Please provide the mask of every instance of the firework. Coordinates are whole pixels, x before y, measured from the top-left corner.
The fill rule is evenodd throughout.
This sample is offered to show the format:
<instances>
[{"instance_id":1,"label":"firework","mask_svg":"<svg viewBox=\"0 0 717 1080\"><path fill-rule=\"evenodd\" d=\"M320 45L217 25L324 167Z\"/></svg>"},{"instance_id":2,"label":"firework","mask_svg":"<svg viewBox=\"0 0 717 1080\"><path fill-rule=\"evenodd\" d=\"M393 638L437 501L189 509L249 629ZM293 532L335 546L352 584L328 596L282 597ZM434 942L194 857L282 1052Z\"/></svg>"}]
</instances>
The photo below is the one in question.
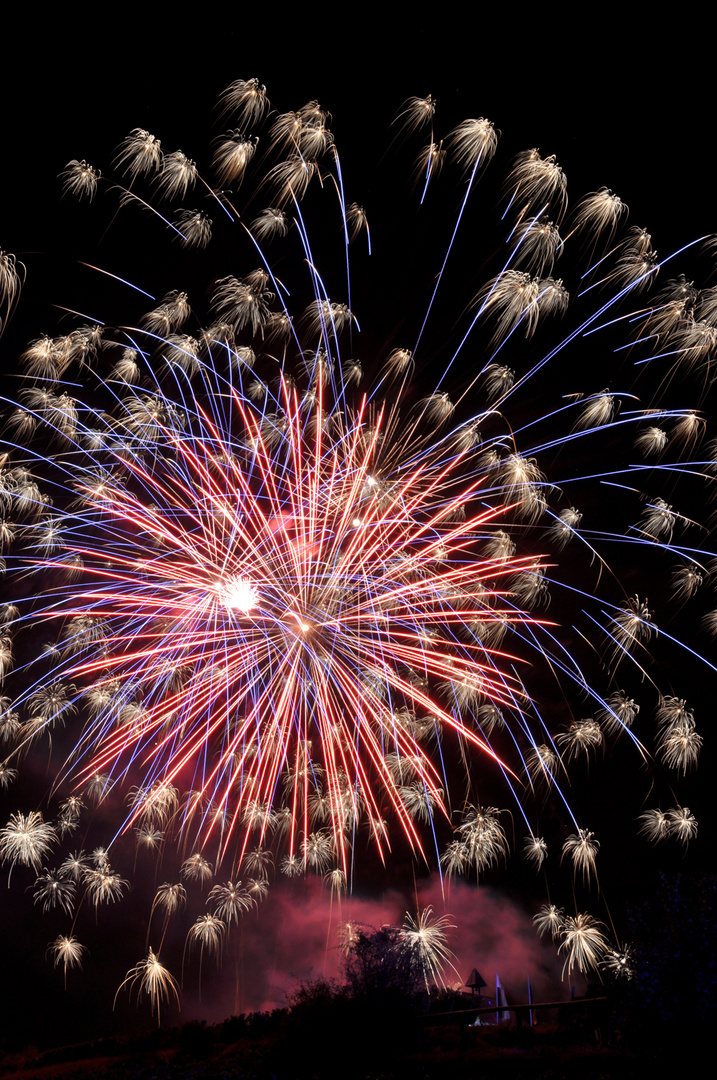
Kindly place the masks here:
<instances>
[{"instance_id":1,"label":"firework","mask_svg":"<svg viewBox=\"0 0 717 1080\"><path fill-rule=\"evenodd\" d=\"M112 180L84 160L71 160L61 176L64 195L86 201L119 196L119 214L151 216L182 247L208 258L215 240L222 247L210 297L177 287L147 301L146 283L129 285L107 266L95 271L104 289L126 290L128 314L121 328L84 323L31 341L21 357L23 383L5 414L6 453L0 474L0 537L6 553L10 597L0 635L2 769L0 785L10 790L27 759L49 753L55 778L46 813L14 811L0 834L2 860L35 872L35 903L68 913L121 900L127 885L104 848L58 856L58 870L42 865L66 838L114 816L108 843L135 837L135 859L173 859L184 884L161 884L152 903L168 921L222 869L229 881L211 886L184 946L219 956L240 918L264 896L275 864L285 876L319 873L339 896L354 881L364 844L385 864L397 849L447 874L483 877L508 861L510 815L525 821L524 856L537 872L552 856L588 889L607 845L584 822L570 782L608 754L649 758L675 783L697 766L703 742L692 708L660 682L649 647L684 648L667 624L670 612L700 601L711 571L701 540L682 541L713 479L702 406L717 329L716 295L677 278L648 298L661 266L644 229L625 229L626 206L604 187L569 209L565 174L554 157L520 153L503 185L505 250L479 281L461 265L459 228L499 143L491 122L473 118L439 139L434 98L409 98L396 116L405 142L424 141L405 168L417 187L407 204L418 217L452 167L462 194L408 341L370 348L369 260L385 256L367 243L370 211L348 200L330 115L315 102L279 114L256 79L233 82L222 98L223 124L207 168L138 127L119 145ZM537 920L567 951L566 971L597 969L608 949L597 921L550 906ZM698 827L689 809L643 811L634 834L688 844ZM147 993L153 1010L176 994L172 978L151 949L123 983ZM425 954L426 979L446 957L443 922L428 911L404 930ZM435 351L428 343L444 297L460 287L455 340ZM1 302L8 316L17 306L25 270L0 251ZM608 379L572 359L596 333L616 358ZM538 825L544 798L564 821L550 836ZM311 238L335 233L337 249L320 265ZM67 969L81 957L68 935L52 947ZM676 374L693 385L695 402L672 402ZM508 810L485 805L484 789L506 793ZM658 565L668 590L654 587ZM580 268L566 265L572 245Z\"/></svg>"},{"instance_id":2,"label":"firework","mask_svg":"<svg viewBox=\"0 0 717 1080\"><path fill-rule=\"evenodd\" d=\"M159 1024L161 1006L173 998L179 1004L180 999L179 986L168 970L161 963L150 947L147 957L139 962L128 972L124 981L118 989L117 994L127 985L130 993L137 984L138 996L144 994L150 999L151 1011L156 1012Z\"/></svg>"},{"instance_id":3,"label":"firework","mask_svg":"<svg viewBox=\"0 0 717 1080\"><path fill-rule=\"evenodd\" d=\"M82 968L82 959L87 949L75 938L61 935L48 946L48 951L53 955L55 968L62 964L65 989L67 984L67 971L73 967Z\"/></svg>"},{"instance_id":4,"label":"firework","mask_svg":"<svg viewBox=\"0 0 717 1080\"><path fill-rule=\"evenodd\" d=\"M436 917L430 904L426 909L418 913L416 920L407 912L400 933L401 940L406 949L415 953L423 973L424 980L427 991L432 983L442 982L441 973L446 963L456 971L452 961L455 957L447 946L447 932L454 928L449 916Z\"/></svg>"},{"instance_id":5,"label":"firework","mask_svg":"<svg viewBox=\"0 0 717 1080\"><path fill-rule=\"evenodd\" d=\"M12 869L13 865L31 866L35 871L39 869L43 858L48 854L57 838L53 826L45 822L39 812L31 812L27 815L20 813L12 814L10 820L0 832L0 850L4 863L9 863Z\"/></svg>"},{"instance_id":6,"label":"firework","mask_svg":"<svg viewBox=\"0 0 717 1080\"><path fill-rule=\"evenodd\" d=\"M565 967L569 979L575 967L581 972L598 969L609 950L607 940L601 924L587 913L578 913L575 917L566 916L560 930L561 943L558 951L566 953Z\"/></svg>"}]
</instances>

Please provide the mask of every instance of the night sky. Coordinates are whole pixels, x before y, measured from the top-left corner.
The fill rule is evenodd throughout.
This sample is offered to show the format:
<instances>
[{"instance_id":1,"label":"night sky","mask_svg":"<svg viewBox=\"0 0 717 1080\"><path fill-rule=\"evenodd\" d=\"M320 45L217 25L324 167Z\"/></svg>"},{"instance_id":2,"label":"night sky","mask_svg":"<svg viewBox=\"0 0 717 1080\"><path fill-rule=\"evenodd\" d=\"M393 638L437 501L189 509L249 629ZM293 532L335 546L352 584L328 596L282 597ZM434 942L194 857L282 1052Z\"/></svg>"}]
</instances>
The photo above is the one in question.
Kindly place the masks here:
<instances>
[{"instance_id":1,"label":"night sky","mask_svg":"<svg viewBox=\"0 0 717 1080\"><path fill-rule=\"evenodd\" d=\"M706 86L706 45L687 41L687 31L599 24L591 35L547 24L544 13L521 29L511 17L478 18L468 27L439 16L423 27L391 19L346 33L333 17L279 20L274 12L250 19L229 14L131 21L124 8L123 18L106 31L57 19L6 38L5 77L9 106L4 118L0 246L27 266L27 288L0 346L0 368L11 374L25 342L57 325L53 303L109 322L122 320L120 295L77 263L94 259L162 295L182 268L198 290L207 263L203 256L194 281L187 257L167 248L148 266L157 244L142 248L143 229L156 235L155 223L111 221L61 199L57 175L71 158L86 159L107 172L115 147L132 128L143 127L205 163L207 140L220 132L213 103L231 79L258 76L276 107L286 111L315 98L330 112L345 179L370 212L373 244L400 252L400 258L357 270L357 293L371 314L361 345L365 352L398 345L414 330L444 249L431 230L431 209L420 232L393 208L409 197L407 150L389 151L392 119L410 94L437 98L436 127L444 134L466 116L488 116L503 133L498 158L456 250L455 275L424 342L424 375L440 362L446 339L491 257L499 232L482 226L480 214L497 221L500 183L515 152L532 147L558 156L574 196L607 185L629 203L631 224L647 226L660 256L716 229L711 166L712 120ZM217 1021L232 1013L281 1005L298 978L339 971L335 934L340 920L353 919L376 926L428 904L451 915L457 927L449 941L462 979L476 965L489 981L497 970L515 999L523 997L526 975L543 996L565 992L553 947L535 937L530 918L545 897L545 883L526 871L517 854L479 886L459 880L443 893L437 875L414 867L400 844L385 867L361 851L355 892L339 904L317 880L276 881L266 901L245 918L218 971L216 961L205 957L200 993L196 957L187 959L182 1018ZM94 916L85 911L80 937L91 949L83 973L69 972L67 992L44 950L68 922L32 906L33 871L18 867L0 898L5 939L4 971L12 1002L3 1014L7 1039L65 1042L151 1023L146 1003L137 1011L124 992L111 1012L116 987L144 950L151 896L170 871L135 853L132 841L119 837L114 860L134 885L127 900ZM604 848L614 839L614 853L600 870L603 894L578 901L602 919L624 919L630 898L638 900L652 889L657 868L709 867L711 839L707 789L714 752L706 745L699 774L681 796L700 820L700 836L691 854L634 847L634 819L622 820L624 790L633 783L646 793L654 781L649 764L635 760L611 770L598 759L578 782L593 785L588 800ZM13 810L37 808L50 781L46 748L22 764L19 786L2 795L1 825ZM696 711L715 699L699 665L684 662ZM190 913L165 943L178 977ZM457 204L456 184L444 176L436 197ZM105 822L121 823L121 796L105 808ZM690 257L688 273L708 277L709 261ZM486 798L507 806L506 795L488 781ZM521 843L523 822L511 821L511 846ZM599 364L599 347L586 346L586 363ZM664 662L669 681L678 673L666 650ZM551 379L574 374L572 358ZM7 378L2 392L13 397L13 379ZM330 238L316 237L319 255ZM677 630L690 634L686 618ZM699 648L714 650L703 636Z\"/></svg>"}]
</instances>

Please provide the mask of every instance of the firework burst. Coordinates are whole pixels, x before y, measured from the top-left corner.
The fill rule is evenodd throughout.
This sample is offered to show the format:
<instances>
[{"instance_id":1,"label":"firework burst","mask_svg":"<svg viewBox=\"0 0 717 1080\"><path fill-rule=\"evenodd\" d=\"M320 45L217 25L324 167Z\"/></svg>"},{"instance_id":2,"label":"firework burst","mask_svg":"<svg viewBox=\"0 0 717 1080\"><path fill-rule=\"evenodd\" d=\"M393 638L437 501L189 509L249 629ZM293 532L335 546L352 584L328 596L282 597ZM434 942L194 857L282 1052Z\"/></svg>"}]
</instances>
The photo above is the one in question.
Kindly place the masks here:
<instances>
[{"instance_id":1,"label":"firework burst","mask_svg":"<svg viewBox=\"0 0 717 1080\"><path fill-rule=\"evenodd\" d=\"M212 273L211 299L174 288L139 311L135 285L125 326L114 329L81 320L61 336L38 336L21 355L23 382L7 408L0 488L0 539L6 551L10 597L0 630L0 676L13 693L1 701L2 787L11 788L28 757L51 754L57 813L13 812L0 835L3 862L33 870L36 903L66 912L120 900L126 884L102 848L42 869L51 851L111 803L116 817L110 841L135 836L138 858L173 857L188 888L205 889L220 866L231 880L211 888L186 940L218 957L239 918L264 896L275 863L287 876L315 871L340 894L354 877L361 833L384 864L398 847L447 874L482 876L507 861L511 814L525 820L524 854L536 871L559 853L587 889L605 848L569 797L570 781L614 750L653 762L676 781L697 766L703 743L693 711L671 685L661 688L647 649L658 641L682 647L628 569L608 551L635 551L650 571L663 559L673 608L699 599L712 571L700 545L679 540L711 480L712 461L696 451L708 425L701 414L717 317L714 294L676 279L646 301L660 266L646 231L624 229L625 205L605 187L584 199L570 217L564 173L553 156L521 153L505 183L507 245L499 266L465 288L459 333L448 355L427 358L427 336L449 281L470 196L497 149L497 132L485 118L465 121L443 140L434 135L435 99L410 98L397 113L406 140L428 135L413 175L422 203L453 165L464 197L411 340L365 356L366 288L353 287L352 265L369 259L367 210L348 201L329 114L316 103L279 115L257 79L232 82L221 102L234 127L215 141L209 181L195 161L135 128L117 151L113 183L85 161L71 160L61 177L65 194L86 200L118 192L121 213L148 212L185 248L210 251L216 234L232 247L231 265ZM605 388L583 370L560 396L546 371L565 373L565 357L578 341L626 326L646 390ZM574 284L601 300L541 354L532 340L571 309L568 285L552 273L570 242L590 253ZM568 972L597 967L608 949L595 919L559 914ZM673 811L644 810L635 831L652 840L695 838L697 821L678 805ZM148 995L153 1009L177 993L172 979L151 949L125 980ZM320 267L310 240L321 216L337 225L338 266ZM0 301L7 315L17 307L24 270L0 251ZM153 900L167 921L186 905L185 884L163 884ZM698 408L664 402L678 372L693 378ZM537 827L546 794L565 820L551 837ZM495 775L510 794L510 813L482 803ZM81 958L70 934L52 946L67 970ZM440 919L409 927L419 943L448 924ZM109 290L128 286L106 267L97 274ZM597 524L608 495L611 525ZM178 204L198 192L203 209ZM610 378L628 379L620 359ZM559 936L547 914L538 925Z\"/></svg>"}]
</instances>

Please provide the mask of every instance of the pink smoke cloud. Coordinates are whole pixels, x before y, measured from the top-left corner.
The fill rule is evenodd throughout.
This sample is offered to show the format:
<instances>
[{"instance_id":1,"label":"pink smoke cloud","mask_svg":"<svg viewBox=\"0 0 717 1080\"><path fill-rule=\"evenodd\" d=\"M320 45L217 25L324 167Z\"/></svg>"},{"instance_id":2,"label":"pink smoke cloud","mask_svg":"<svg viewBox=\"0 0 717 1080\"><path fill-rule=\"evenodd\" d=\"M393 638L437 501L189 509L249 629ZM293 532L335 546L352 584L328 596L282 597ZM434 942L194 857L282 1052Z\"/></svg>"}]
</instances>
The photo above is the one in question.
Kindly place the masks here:
<instances>
[{"instance_id":1,"label":"pink smoke cloud","mask_svg":"<svg viewBox=\"0 0 717 1080\"><path fill-rule=\"evenodd\" d=\"M527 979L531 982L534 1000L567 997L567 989L560 979L561 966L552 943L541 941L535 934L530 915L520 904L494 888L454 882L449 885L436 877L419 884L417 897L398 890L386 890L378 899L353 895L338 899L316 879L293 882L277 882L257 912L244 917L240 945L234 958L226 957L220 972L211 973L202 989L202 1002L190 998L186 982L184 1017L218 1021L232 1014L283 1007L289 994L303 980L317 977L340 978L342 956L336 940L341 924L351 921L376 927L401 923L407 911L414 916L430 904L438 915L449 915L455 928L449 932L448 944L455 955L455 971L447 967L443 974L447 986L462 986L475 966L489 985L485 993L492 996L497 972L511 1002L527 1001Z\"/></svg>"}]
</instances>

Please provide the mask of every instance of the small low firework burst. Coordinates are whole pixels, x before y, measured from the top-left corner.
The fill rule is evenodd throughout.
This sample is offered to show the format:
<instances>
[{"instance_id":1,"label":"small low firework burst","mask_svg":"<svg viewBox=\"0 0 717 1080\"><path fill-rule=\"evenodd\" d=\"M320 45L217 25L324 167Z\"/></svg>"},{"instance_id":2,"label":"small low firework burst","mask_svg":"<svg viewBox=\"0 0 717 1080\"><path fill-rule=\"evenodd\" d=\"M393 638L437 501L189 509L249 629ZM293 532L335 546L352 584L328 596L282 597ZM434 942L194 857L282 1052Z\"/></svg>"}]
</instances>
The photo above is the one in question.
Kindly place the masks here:
<instances>
[{"instance_id":1,"label":"small low firework burst","mask_svg":"<svg viewBox=\"0 0 717 1080\"><path fill-rule=\"evenodd\" d=\"M123 985L146 995L157 1014L178 989L161 953L170 921L186 913L185 962L218 960L245 912L254 909L276 875L318 874L339 895L358 881L367 859L390 865L398 852L449 877L500 872L516 847L534 871L560 863L579 889L596 881L611 839L586 817L589 771L632 761L636 783L646 762L672 808L635 803L634 840L686 845L697 835L695 816L678 802L677 787L700 762L699 720L678 681L683 657L708 677L716 670L682 632L682 610L694 605L692 624L714 631L717 615L702 601L714 578L707 543L709 521L696 522L711 493L714 449L705 409L717 339L717 294L662 266L648 234L627 224L627 208L607 187L570 203L556 157L530 150L503 164L503 187L490 178L499 132L484 117L441 133L434 98L408 98L386 131L406 181L405 208L372 212L344 174L329 112L314 101L280 113L257 78L232 82L219 102L222 129L196 160L136 127L105 166L72 159L60 175L64 195L101 216L110 255L94 258L91 306L78 300L59 332L42 327L20 355L19 389L5 400L0 535L7 568L1 639L1 788L23 794L0 831L0 855L12 876L34 881L35 904L73 921L49 948L66 981L81 968L81 913L125 900L133 866L114 867L133 839L138 860L160 859L167 881L157 887L148 913L151 936ZM605 966L611 953L601 922L547 906L538 919L566 955L567 974ZM504 245L469 261L464 239L482 183L502 191ZM137 243L162 249L161 278L173 278L156 296L149 251L130 284L119 271L121 221ZM0 252L0 299L4 323L18 306L26 269ZM411 924L404 933L426 950L425 979L450 955L431 935L446 919ZM426 247L406 273L413 306L394 318L381 284ZM29 764L50 759L53 782L42 797L22 778ZM113 327L73 313L99 303L125 308ZM392 248L405 242L400 218L410 220L410 252Z\"/></svg>"}]
</instances>

